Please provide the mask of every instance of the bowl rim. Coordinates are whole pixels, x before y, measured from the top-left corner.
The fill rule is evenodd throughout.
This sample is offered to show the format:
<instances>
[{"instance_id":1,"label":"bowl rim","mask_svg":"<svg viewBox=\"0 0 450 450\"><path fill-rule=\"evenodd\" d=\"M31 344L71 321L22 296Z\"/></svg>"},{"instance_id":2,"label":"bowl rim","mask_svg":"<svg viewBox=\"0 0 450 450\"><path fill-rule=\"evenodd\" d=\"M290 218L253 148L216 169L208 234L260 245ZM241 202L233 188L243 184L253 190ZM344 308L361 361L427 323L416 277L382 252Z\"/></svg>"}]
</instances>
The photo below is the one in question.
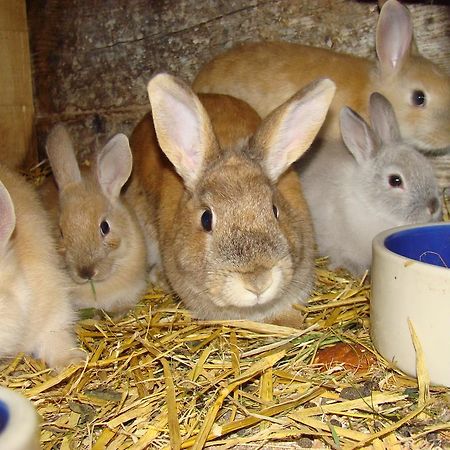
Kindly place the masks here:
<instances>
[{"instance_id":1,"label":"bowl rim","mask_svg":"<svg viewBox=\"0 0 450 450\"><path fill-rule=\"evenodd\" d=\"M436 222L436 223L404 225L390 228L381 232L374 237L372 243L373 250L372 255L373 260L375 256L375 249L378 249L384 255L397 260L405 262L409 261L413 261L415 266L419 267L423 270L431 270L435 271L439 270L448 273L450 267L444 267L409 258L399 254L387 248L384 241L390 236L397 233L410 230L427 228L440 227L444 226L450 228L450 222Z\"/></svg>"}]
</instances>

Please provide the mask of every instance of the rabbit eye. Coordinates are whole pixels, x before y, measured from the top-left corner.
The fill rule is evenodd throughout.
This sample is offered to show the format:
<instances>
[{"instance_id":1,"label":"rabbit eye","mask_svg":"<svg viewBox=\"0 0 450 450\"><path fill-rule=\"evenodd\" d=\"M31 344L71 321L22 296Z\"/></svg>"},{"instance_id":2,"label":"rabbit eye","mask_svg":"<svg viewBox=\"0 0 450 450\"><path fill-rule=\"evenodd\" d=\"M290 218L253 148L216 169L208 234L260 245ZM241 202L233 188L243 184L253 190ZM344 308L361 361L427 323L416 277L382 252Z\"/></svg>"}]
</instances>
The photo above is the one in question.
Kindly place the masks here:
<instances>
[{"instance_id":1,"label":"rabbit eye","mask_svg":"<svg viewBox=\"0 0 450 450\"><path fill-rule=\"evenodd\" d=\"M413 105L418 106L424 106L426 102L426 94L421 90L414 90L412 96L412 101Z\"/></svg>"},{"instance_id":2,"label":"rabbit eye","mask_svg":"<svg viewBox=\"0 0 450 450\"><path fill-rule=\"evenodd\" d=\"M105 236L110 232L110 226L108 222L104 220L104 221L101 222L100 227L101 233L104 237Z\"/></svg>"},{"instance_id":3,"label":"rabbit eye","mask_svg":"<svg viewBox=\"0 0 450 450\"><path fill-rule=\"evenodd\" d=\"M274 205L273 206L273 212L276 219L280 218L279 217L279 212L278 208Z\"/></svg>"},{"instance_id":4,"label":"rabbit eye","mask_svg":"<svg viewBox=\"0 0 450 450\"><path fill-rule=\"evenodd\" d=\"M403 181L400 175L396 174L392 174L391 176L390 174L388 181L389 181L389 185L394 188L399 188L403 186Z\"/></svg>"},{"instance_id":5,"label":"rabbit eye","mask_svg":"<svg viewBox=\"0 0 450 450\"><path fill-rule=\"evenodd\" d=\"M203 213L201 217L201 224L204 230L204 231L209 232L212 230L213 214L211 210L207 209L203 212Z\"/></svg>"}]
</instances>

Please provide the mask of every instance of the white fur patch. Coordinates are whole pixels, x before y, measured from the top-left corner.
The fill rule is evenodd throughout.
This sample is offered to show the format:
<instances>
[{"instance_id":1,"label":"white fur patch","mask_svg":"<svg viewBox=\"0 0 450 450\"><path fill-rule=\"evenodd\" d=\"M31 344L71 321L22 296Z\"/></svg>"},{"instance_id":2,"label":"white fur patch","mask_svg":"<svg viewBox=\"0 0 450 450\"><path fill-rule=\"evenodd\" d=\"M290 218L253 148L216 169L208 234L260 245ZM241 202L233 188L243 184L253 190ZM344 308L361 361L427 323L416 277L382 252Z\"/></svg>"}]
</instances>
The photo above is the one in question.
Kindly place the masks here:
<instances>
[{"instance_id":1,"label":"white fur patch","mask_svg":"<svg viewBox=\"0 0 450 450\"><path fill-rule=\"evenodd\" d=\"M258 295L246 288L243 279L239 273L232 273L227 279L223 288L223 294L222 299L225 299L222 306L231 306L245 308L257 305L267 304L278 296L282 282L282 271L277 265L271 269L272 283L262 294Z\"/></svg>"}]
</instances>

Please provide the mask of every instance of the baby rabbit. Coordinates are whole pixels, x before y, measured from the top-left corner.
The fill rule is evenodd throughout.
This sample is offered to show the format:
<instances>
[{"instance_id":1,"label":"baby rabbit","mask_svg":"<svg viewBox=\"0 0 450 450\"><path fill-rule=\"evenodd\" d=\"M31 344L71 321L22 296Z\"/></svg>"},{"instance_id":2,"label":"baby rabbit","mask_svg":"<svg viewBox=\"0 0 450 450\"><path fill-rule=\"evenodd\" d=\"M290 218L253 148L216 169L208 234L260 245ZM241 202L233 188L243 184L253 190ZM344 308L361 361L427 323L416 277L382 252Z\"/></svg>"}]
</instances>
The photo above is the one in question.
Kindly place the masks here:
<instances>
[{"instance_id":1,"label":"baby rabbit","mask_svg":"<svg viewBox=\"0 0 450 450\"><path fill-rule=\"evenodd\" d=\"M247 101L263 118L301 87L319 77L329 77L337 84L337 92L320 135L328 139L340 139L339 122L339 112L343 106L348 105L366 118L370 93L377 91L383 94L392 104L398 120L403 139L423 151L449 150L450 144L450 77L428 60L418 54L413 45L413 25L408 9L395 0L387 0L381 10L376 32L376 47L378 61L337 53L330 50L285 42L264 42L239 45L213 59L201 69L194 82L194 90L198 92L214 92L232 95Z\"/></svg>"},{"instance_id":2,"label":"baby rabbit","mask_svg":"<svg viewBox=\"0 0 450 450\"><path fill-rule=\"evenodd\" d=\"M0 357L8 357L23 351L43 360L52 368L61 369L70 363L82 362L83 352L78 350L74 334L75 313L72 309L67 293L68 280L65 274L58 266L58 256L55 249L55 244L49 231L50 226L48 218L35 191L23 178L0 165L0 315L2 322L0 329Z\"/></svg>"},{"instance_id":3,"label":"baby rabbit","mask_svg":"<svg viewBox=\"0 0 450 450\"><path fill-rule=\"evenodd\" d=\"M299 171L305 196L309 205L314 225L319 253L330 257L331 268L344 267L356 275L360 275L371 266L371 244L374 236L385 229L401 225L440 220L442 212L437 183L430 162L422 155L401 139L394 111L385 97L378 93L370 95L370 114L372 128L357 114L347 106L341 110L341 128L343 143L337 141L324 143L320 148L312 148L299 165Z\"/></svg>"},{"instance_id":4,"label":"baby rabbit","mask_svg":"<svg viewBox=\"0 0 450 450\"><path fill-rule=\"evenodd\" d=\"M313 236L308 209L302 195L297 174L289 167L310 145L323 121L335 91L334 83L326 79L319 80L295 95L260 124L255 112L243 102L226 96L202 97L204 105L185 83L167 74L159 74L149 81L148 90L154 121L148 113L138 125L130 138L137 175L155 204L158 239L163 269L170 285L196 317L203 319L248 319L300 326L301 321L294 318L296 312L290 307L307 299L314 281ZM155 130L160 147L156 145Z\"/></svg>"},{"instance_id":5,"label":"baby rabbit","mask_svg":"<svg viewBox=\"0 0 450 450\"><path fill-rule=\"evenodd\" d=\"M47 138L47 152L59 193L59 200L46 202L46 207L51 211L57 210L53 215L67 271L73 281L71 289L74 304L76 308L94 307L120 315L132 308L146 289L146 252L143 234L133 211L121 195L121 189L128 179L132 169L132 156L127 137L122 134L115 135L98 153L91 169L80 173L71 139L66 129L61 125L56 125ZM47 185L42 195L48 200L49 196Z\"/></svg>"}]
</instances>

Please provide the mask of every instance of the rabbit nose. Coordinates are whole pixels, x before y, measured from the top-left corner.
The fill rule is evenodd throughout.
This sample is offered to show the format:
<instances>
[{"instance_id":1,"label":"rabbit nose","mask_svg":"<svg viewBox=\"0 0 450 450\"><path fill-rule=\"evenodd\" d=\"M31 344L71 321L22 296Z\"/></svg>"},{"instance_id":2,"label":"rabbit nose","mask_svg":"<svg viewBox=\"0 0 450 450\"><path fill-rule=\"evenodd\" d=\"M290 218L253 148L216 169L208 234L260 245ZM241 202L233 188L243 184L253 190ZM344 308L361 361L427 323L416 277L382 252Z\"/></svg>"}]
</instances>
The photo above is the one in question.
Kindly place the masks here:
<instances>
[{"instance_id":1,"label":"rabbit nose","mask_svg":"<svg viewBox=\"0 0 450 450\"><path fill-rule=\"evenodd\" d=\"M245 274L241 275L244 283L244 287L249 291L255 293L253 294L259 295L266 291L272 284L273 280L271 270L265 270L259 273Z\"/></svg>"},{"instance_id":2,"label":"rabbit nose","mask_svg":"<svg viewBox=\"0 0 450 450\"><path fill-rule=\"evenodd\" d=\"M439 200L435 197L433 197L428 203L428 209L431 215L433 215L438 211L439 207Z\"/></svg>"},{"instance_id":3,"label":"rabbit nose","mask_svg":"<svg viewBox=\"0 0 450 450\"><path fill-rule=\"evenodd\" d=\"M80 277L80 278L88 280L92 279L95 274L95 271L93 267L91 266L85 266L78 269L78 274Z\"/></svg>"}]
</instances>

